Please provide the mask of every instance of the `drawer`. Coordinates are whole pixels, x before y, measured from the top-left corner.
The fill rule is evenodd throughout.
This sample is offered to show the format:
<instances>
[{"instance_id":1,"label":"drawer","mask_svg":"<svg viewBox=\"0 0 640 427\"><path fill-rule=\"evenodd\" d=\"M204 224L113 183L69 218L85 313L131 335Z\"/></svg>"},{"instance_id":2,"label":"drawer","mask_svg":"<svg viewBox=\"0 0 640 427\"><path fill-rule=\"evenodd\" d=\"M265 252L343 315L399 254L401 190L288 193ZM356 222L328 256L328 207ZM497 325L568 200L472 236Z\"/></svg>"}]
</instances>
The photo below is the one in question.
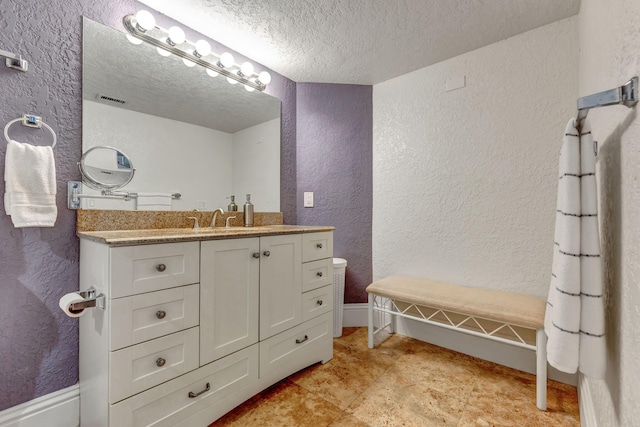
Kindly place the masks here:
<instances>
[{"instance_id":1,"label":"drawer","mask_svg":"<svg viewBox=\"0 0 640 427\"><path fill-rule=\"evenodd\" d=\"M199 242L187 242L183 243L175 243L111 248L111 265L110 269L111 285L111 299L165 289L199 282Z\"/></svg>"},{"instance_id":2,"label":"drawer","mask_svg":"<svg viewBox=\"0 0 640 427\"><path fill-rule=\"evenodd\" d=\"M302 276L303 278L302 291L305 292L334 283L333 282L333 263L332 258L327 258L321 260L304 263L302 266Z\"/></svg>"},{"instance_id":3,"label":"drawer","mask_svg":"<svg viewBox=\"0 0 640 427\"><path fill-rule=\"evenodd\" d=\"M332 232L319 232L317 233L306 233L302 235L303 246L302 249L302 261L307 262L327 258L333 258L333 243Z\"/></svg>"},{"instance_id":4,"label":"drawer","mask_svg":"<svg viewBox=\"0 0 640 427\"><path fill-rule=\"evenodd\" d=\"M332 311L333 307L333 285L327 286L303 293L303 321L307 321L322 314Z\"/></svg>"},{"instance_id":5,"label":"drawer","mask_svg":"<svg viewBox=\"0 0 640 427\"><path fill-rule=\"evenodd\" d=\"M199 367L199 327L190 329L113 352L109 354L110 379L109 402L114 403L195 369Z\"/></svg>"},{"instance_id":6,"label":"drawer","mask_svg":"<svg viewBox=\"0 0 640 427\"><path fill-rule=\"evenodd\" d=\"M332 347L332 338L333 320L330 312L322 315L272 337L260 343L260 377L267 376L280 370L286 376L313 363L320 361L322 357L318 345L325 343L328 347Z\"/></svg>"},{"instance_id":7,"label":"drawer","mask_svg":"<svg viewBox=\"0 0 640 427\"><path fill-rule=\"evenodd\" d=\"M256 344L180 377L118 403L110 406L110 425L121 427L143 427L147 426L162 427L172 427L191 416L205 409L216 409L216 405L220 407L219 413L213 415L219 417L229 410L229 406L234 407L252 395L243 395L242 389L258 381L258 345ZM229 405L229 399L234 403Z\"/></svg>"},{"instance_id":8,"label":"drawer","mask_svg":"<svg viewBox=\"0 0 640 427\"><path fill-rule=\"evenodd\" d=\"M116 299L111 301L109 308L111 312L111 328L114 332L111 336L110 349L113 351L199 325L199 284L190 285Z\"/></svg>"}]
</instances>

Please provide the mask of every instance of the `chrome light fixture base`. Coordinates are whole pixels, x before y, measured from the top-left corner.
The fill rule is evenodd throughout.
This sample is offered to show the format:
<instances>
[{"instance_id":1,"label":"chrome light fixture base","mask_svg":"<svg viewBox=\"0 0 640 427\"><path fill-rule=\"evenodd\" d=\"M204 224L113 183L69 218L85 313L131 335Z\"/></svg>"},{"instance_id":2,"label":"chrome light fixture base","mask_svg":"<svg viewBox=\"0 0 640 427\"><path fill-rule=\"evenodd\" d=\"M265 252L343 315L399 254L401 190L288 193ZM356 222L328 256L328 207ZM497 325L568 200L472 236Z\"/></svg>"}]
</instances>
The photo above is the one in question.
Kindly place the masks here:
<instances>
[{"instance_id":1,"label":"chrome light fixture base","mask_svg":"<svg viewBox=\"0 0 640 427\"><path fill-rule=\"evenodd\" d=\"M123 23L126 29L132 36L156 47L167 51L179 57L211 70L223 76L227 77L252 88L262 91L267 87L256 78L254 82L245 76L241 76L237 73L227 70L231 67L223 67L217 58L214 63L209 61L200 56L194 55L164 41L151 36L139 26L135 15L129 14L123 18ZM156 26L154 27L167 34L169 32L161 27Z\"/></svg>"}]
</instances>

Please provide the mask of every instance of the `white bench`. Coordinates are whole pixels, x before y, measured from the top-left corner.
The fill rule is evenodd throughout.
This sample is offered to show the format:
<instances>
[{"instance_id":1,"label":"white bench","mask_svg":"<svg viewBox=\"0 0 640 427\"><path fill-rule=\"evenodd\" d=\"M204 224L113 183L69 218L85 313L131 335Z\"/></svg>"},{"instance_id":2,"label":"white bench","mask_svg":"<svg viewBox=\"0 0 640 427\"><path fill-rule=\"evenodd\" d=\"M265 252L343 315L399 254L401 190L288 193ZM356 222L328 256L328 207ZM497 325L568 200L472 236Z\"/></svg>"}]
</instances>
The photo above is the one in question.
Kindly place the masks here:
<instances>
[{"instance_id":1,"label":"white bench","mask_svg":"<svg viewBox=\"0 0 640 427\"><path fill-rule=\"evenodd\" d=\"M434 282L430 280L399 276L391 276L374 282L367 287L368 297L368 348L374 348L374 335L387 327L391 333L395 332L395 318L399 316L525 348L536 351L537 357L536 371L537 395L537 407L541 410L546 410L546 385L547 379L546 336L543 328L546 305L545 301L536 297L499 291L468 287ZM374 328L374 312L389 314L390 321Z\"/></svg>"}]
</instances>

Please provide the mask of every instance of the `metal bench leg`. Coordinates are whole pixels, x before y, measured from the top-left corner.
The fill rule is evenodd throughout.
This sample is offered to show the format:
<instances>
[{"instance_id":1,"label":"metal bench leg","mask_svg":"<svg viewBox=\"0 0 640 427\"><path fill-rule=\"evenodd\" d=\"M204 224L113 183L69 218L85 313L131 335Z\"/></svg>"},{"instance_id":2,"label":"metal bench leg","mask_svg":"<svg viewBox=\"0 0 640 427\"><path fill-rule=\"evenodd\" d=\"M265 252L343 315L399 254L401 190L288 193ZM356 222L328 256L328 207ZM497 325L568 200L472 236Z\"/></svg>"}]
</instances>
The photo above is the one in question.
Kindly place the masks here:
<instances>
[{"instance_id":1,"label":"metal bench leg","mask_svg":"<svg viewBox=\"0 0 640 427\"><path fill-rule=\"evenodd\" d=\"M373 319L374 295L370 293L368 295L368 348L374 348L374 324Z\"/></svg>"},{"instance_id":2,"label":"metal bench leg","mask_svg":"<svg viewBox=\"0 0 640 427\"><path fill-rule=\"evenodd\" d=\"M393 335L396 331L396 322L397 316L394 314L390 314L389 332ZM396 312L395 311L393 302L390 298L388 301L389 306L389 310Z\"/></svg>"},{"instance_id":3,"label":"metal bench leg","mask_svg":"<svg viewBox=\"0 0 640 427\"><path fill-rule=\"evenodd\" d=\"M537 365L536 369L537 399L537 407L541 410L546 410L547 374L547 357L546 352L547 338L544 329L541 328L536 330L536 353Z\"/></svg>"}]
</instances>

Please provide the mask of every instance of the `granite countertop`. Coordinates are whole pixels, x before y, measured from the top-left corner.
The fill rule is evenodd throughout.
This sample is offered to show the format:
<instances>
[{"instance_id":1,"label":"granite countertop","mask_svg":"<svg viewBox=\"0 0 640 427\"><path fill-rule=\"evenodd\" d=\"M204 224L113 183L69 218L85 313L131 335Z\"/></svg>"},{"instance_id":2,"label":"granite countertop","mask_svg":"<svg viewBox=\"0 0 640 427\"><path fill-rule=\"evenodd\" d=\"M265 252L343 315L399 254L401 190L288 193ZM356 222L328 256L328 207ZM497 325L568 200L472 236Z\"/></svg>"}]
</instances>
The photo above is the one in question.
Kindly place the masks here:
<instances>
[{"instance_id":1,"label":"granite countertop","mask_svg":"<svg viewBox=\"0 0 640 427\"><path fill-rule=\"evenodd\" d=\"M305 226L283 225L267 225L263 226L223 228L225 227L191 229L187 228L147 229L137 230L99 231L80 231L76 234L82 239L86 239L113 246L123 246L145 244L225 239L299 233L305 233L329 231L333 231L336 227L326 226Z\"/></svg>"}]
</instances>

